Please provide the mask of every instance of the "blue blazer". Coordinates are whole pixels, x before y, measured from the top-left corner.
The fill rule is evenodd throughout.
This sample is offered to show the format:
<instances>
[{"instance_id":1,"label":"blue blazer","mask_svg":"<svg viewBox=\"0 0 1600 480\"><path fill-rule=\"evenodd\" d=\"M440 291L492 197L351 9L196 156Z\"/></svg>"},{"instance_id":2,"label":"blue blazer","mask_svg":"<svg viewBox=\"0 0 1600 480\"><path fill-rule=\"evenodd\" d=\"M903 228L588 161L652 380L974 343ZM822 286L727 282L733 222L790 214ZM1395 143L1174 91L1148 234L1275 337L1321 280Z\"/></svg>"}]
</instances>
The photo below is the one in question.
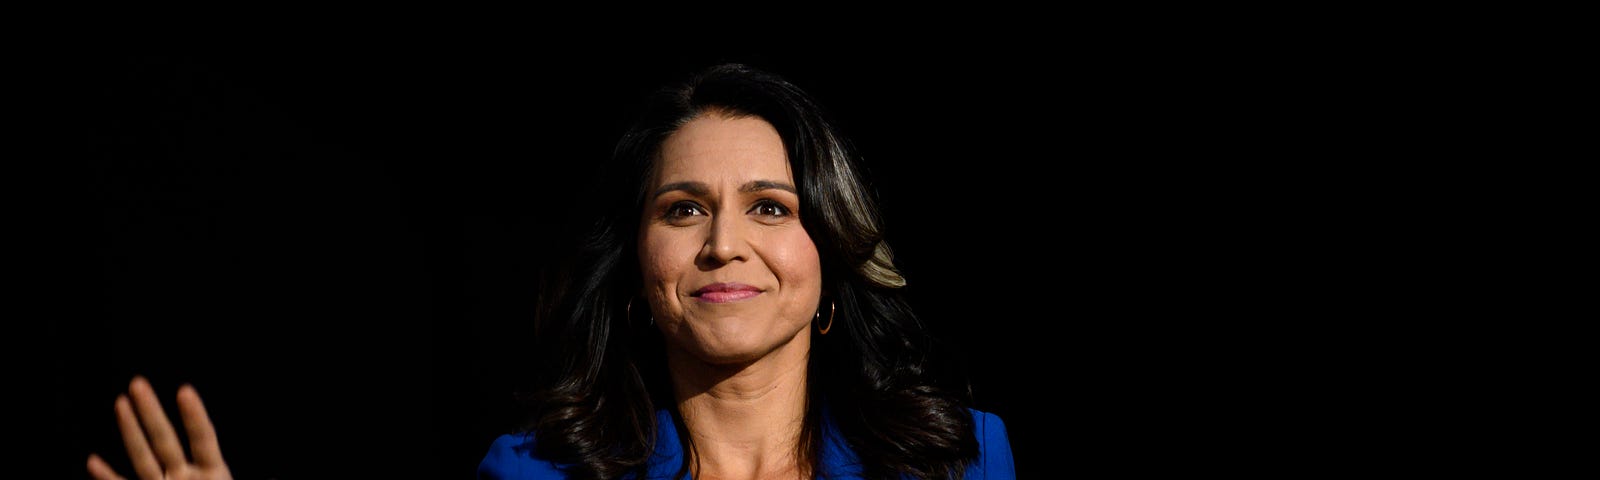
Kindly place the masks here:
<instances>
[{"instance_id":1,"label":"blue blazer","mask_svg":"<svg viewBox=\"0 0 1600 480\"><path fill-rule=\"evenodd\" d=\"M478 467L478 479L483 480L558 480L566 477L553 462L532 457L531 451L534 440L530 434L507 434L499 437L492 445ZM964 478L978 480L1015 480L1013 459L1006 428L998 416L972 409L980 453L977 459L968 469ZM672 479L684 461L674 420L667 410L659 410L657 416L659 430L654 457L648 467L648 479ZM830 425L825 425L823 447L821 454L821 471L817 472L817 478L838 479L860 479L860 466L855 454Z\"/></svg>"}]
</instances>

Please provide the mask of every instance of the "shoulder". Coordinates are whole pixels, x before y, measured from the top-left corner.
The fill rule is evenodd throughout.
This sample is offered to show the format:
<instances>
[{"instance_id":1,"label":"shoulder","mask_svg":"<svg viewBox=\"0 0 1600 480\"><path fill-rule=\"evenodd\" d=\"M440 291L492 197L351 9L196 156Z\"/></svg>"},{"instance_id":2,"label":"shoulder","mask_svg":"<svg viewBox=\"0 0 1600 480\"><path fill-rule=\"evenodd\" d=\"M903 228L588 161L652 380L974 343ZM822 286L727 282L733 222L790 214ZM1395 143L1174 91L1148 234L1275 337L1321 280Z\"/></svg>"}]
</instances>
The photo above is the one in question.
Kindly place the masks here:
<instances>
[{"instance_id":1,"label":"shoulder","mask_svg":"<svg viewBox=\"0 0 1600 480\"><path fill-rule=\"evenodd\" d=\"M991 440L996 441L1008 442L1006 426L1001 418L997 415L992 413L974 409L968 409L973 417L974 425L974 429L980 443L986 443Z\"/></svg>"},{"instance_id":2,"label":"shoulder","mask_svg":"<svg viewBox=\"0 0 1600 480\"><path fill-rule=\"evenodd\" d=\"M562 479L566 477L552 462L535 458L531 452L534 442L531 434L508 434L499 436L492 444L477 468L477 479L482 480L501 480L524 479L529 480L552 479Z\"/></svg>"},{"instance_id":3,"label":"shoulder","mask_svg":"<svg viewBox=\"0 0 1600 480\"><path fill-rule=\"evenodd\" d=\"M974 464L969 468L967 478L986 479L1015 479L1014 464L1008 430L999 415L974 409L969 409L973 417L975 434L979 445L979 456Z\"/></svg>"},{"instance_id":4,"label":"shoulder","mask_svg":"<svg viewBox=\"0 0 1600 480\"><path fill-rule=\"evenodd\" d=\"M566 465L533 456L535 437L530 433L500 435L491 445L477 469L477 480L539 480L568 478L563 470ZM670 411L663 409L657 411L657 431L656 450L648 466L650 478L670 478L682 462L682 456L674 422Z\"/></svg>"}]
</instances>

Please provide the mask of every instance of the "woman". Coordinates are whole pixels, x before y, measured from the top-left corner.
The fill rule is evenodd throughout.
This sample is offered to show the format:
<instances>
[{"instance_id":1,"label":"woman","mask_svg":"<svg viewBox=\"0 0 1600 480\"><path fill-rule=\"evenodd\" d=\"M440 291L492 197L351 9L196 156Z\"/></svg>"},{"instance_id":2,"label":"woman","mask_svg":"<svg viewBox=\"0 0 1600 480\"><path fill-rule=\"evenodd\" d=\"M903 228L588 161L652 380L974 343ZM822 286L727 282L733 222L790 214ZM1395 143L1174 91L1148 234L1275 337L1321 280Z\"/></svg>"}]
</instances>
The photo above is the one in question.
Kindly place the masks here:
<instances>
[{"instance_id":1,"label":"woman","mask_svg":"<svg viewBox=\"0 0 1600 480\"><path fill-rule=\"evenodd\" d=\"M969 409L954 389L941 388L928 370L929 338L898 290L906 283L893 264L874 202L848 145L808 95L781 78L743 65L717 65L654 97L641 120L620 140L603 194L604 212L588 239L556 311L540 324L542 387L532 398L536 413L527 431L498 438L480 464L479 478L1014 478L1012 459L1004 425L994 415Z\"/></svg>"},{"instance_id":2,"label":"woman","mask_svg":"<svg viewBox=\"0 0 1600 480\"><path fill-rule=\"evenodd\" d=\"M1006 479L1015 477L1005 425L994 415L970 409L957 388L942 388L930 371L929 338L898 291L906 283L894 267L874 202L848 145L807 95L783 79L740 65L719 65L656 97L617 147L600 219L572 267L581 274L555 294L554 315L542 315L537 336L542 389L532 396L535 414L527 430L497 438L477 468L480 479L604 478L923 478ZM146 479L231 479L198 393L184 385L176 398L190 444L189 456L146 379L137 376L116 403L118 422L136 475ZM87 468L95 479L121 478L104 460L91 454Z\"/></svg>"}]
</instances>

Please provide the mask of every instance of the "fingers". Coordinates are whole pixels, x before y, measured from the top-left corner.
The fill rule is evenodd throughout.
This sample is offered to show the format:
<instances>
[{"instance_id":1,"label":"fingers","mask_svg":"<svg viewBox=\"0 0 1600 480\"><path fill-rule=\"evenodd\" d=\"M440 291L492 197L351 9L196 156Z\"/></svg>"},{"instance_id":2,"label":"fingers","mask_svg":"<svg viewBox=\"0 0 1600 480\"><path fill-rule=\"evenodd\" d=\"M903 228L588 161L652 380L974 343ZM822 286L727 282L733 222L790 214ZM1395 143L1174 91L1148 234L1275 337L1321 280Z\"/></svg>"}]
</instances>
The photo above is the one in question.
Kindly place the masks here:
<instances>
[{"instance_id":1,"label":"fingers","mask_svg":"<svg viewBox=\"0 0 1600 480\"><path fill-rule=\"evenodd\" d=\"M187 384L180 387L177 395L178 405L190 442L190 449L195 462L201 469L221 468L224 464L213 425L195 388Z\"/></svg>"},{"instance_id":2,"label":"fingers","mask_svg":"<svg viewBox=\"0 0 1600 480\"><path fill-rule=\"evenodd\" d=\"M126 395L119 395L114 403L119 427L129 458L132 463L136 474L143 479L159 479L163 477L162 469L152 451L140 425L130 401Z\"/></svg>"},{"instance_id":3,"label":"fingers","mask_svg":"<svg viewBox=\"0 0 1600 480\"><path fill-rule=\"evenodd\" d=\"M179 470L187 463L181 444L173 427L150 384L141 376L135 376L130 385L129 390L133 403L156 456L168 470Z\"/></svg>"},{"instance_id":4,"label":"fingers","mask_svg":"<svg viewBox=\"0 0 1600 480\"><path fill-rule=\"evenodd\" d=\"M87 468L90 475L97 480L126 480L116 473L108 463L96 454L91 454L88 459Z\"/></svg>"}]
</instances>

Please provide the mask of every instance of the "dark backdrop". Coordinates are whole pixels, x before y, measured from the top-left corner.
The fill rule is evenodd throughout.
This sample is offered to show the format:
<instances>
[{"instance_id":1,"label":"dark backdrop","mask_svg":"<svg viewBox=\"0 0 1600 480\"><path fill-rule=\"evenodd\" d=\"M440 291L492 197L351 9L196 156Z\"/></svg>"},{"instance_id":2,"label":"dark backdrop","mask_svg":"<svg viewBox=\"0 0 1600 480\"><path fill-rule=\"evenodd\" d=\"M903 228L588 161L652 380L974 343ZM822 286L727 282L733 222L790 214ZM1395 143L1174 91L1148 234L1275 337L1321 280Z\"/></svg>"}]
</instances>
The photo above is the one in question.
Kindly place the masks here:
<instances>
[{"instance_id":1,"label":"dark backdrop","mask_svg":"<svg viewBox=\"0 0 1600 480\"><path fill-rule=\"evenodd\" d=\"M1271 248L1271 240L1226 232L1265 207L1239 190L1241 164L1214 161L1217 155L1260 155L1261 143L1243 143L1216 113L1261 108L1218 93L1217 58L1120 56L1096 50L929 42L821 50L635 48L574 50L546 43L432 39L425 41L188 41L177 47L100 45L72 58L62 103L76 124L67 208L55 223L78 234L61 243L70 299L50 318L56 430L65 439L55 463L77 475L88 452L100 451L126 472L111 403L133 374L149 375L167 403L181 381L197 385L209 407L237 478L467 478L494 436L513 427L513 393L523 372L538 273L568 244L589 170L609 149L643 94L694 66L718 59L744 61L786 76L815 95L859 146L882 195L890 236L918 309L970 375L978 406L1006 419L1023 477L1092 465L1130 471L1227 460L1193 452L1224 434L1272 429L1243 421L1238 409L1271 404L1227 390L1246 383L1234 367L1260 369L1229 348L1247 329L1230 279L1276 267L1240 256L1240 248Z\"/></svg>"}]
</instances>

